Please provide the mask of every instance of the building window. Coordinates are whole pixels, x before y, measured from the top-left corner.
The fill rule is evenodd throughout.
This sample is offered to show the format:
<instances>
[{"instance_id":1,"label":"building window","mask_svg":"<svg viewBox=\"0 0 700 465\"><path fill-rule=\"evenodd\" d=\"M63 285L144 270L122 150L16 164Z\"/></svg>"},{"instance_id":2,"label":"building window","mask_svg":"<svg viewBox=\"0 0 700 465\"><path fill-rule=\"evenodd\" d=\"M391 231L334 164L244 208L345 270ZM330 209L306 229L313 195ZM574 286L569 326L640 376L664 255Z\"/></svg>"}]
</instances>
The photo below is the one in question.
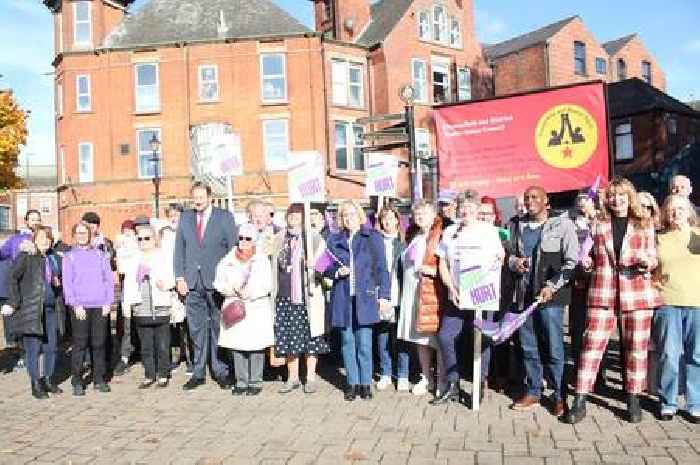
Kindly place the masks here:
<instances>
[{"instance_id":1,"label":"building window","mask_svg":"<svg viewBox=\"0 0 700 465\"><path fill-rule=\"evenodd\" d=\"M417 59L412 59L411 63L412 71L412 83L416 93L415 101L425 103L428 101L427 90L427 74L425 61Z\"/></svg>"},{"instance_id":2,"label":"building window","mask_svg":"<svg viewBox=\"0 0 700 465\"><path fill-rule=\"evenodd\" d=\"M91 45L91 1L78 1L73 3L74 11L74 44L77 45L87 46Z\"/></svg>"},{"instance_id":3,"label":"building window","mask_svg":"<svg viewBox=\"0 0 700 465\"><path fill-rule=\"evenodd\" d=\"M78 144L79 177L79 182L83 183L92 182L94 178L94 173L93 166L94 162L93 151L93 144L88 142Z\"/></svg>"},{"instance_id":4,"label":"building window","mask_svg":"<svg viewBox=\"0 0 700 465\"><path fill-rule=\"evenodd\" d=\"M42 215L51 213L51 200L46 198L41 198L40 201L40 211Z\"/></svg>"},{"instance_id":5,"label":"building window","mask_svg":"<svg viewBox=\"0 0 700 465\"><path fill-rule=\"evenodd\" d=\"M449 73L449 65L445 63L438 63L432 62L433 100L437 104L450 102L451 91L450 93Z\"/></svg>"},{"instance_id":6,"label":"building window","mask_svg":"<svg viewBox=\"0 0 700 465\"><path fill-rule=\"evenodd\" d=\"M59 117L63 115L63 87L61 83L58 83L56 87L56 113Z\"/></svg>"},{"instance_id":7,"label":"building window","mask_svg":"<svg viewBox=\"0 0 700 465\"><path fill-rule=\"evenodd\" d=\"M621 58L619 58L617 64L617 68L618 80L623 80L627 79L627 74L626 65L625 61Z\"/></svg>"},{"instance_id":8,"label":"building window","mask_svg":"<svg viewBox=\"0 0 700 465\"><path fill-rule=\"evenodd\" d=\"M450 46L460 48L462 44L460 25L458 18L453 17L451 18L450 39Z\"/></svg>"},{"instance_id":9,"label":"building window","mask_svg":"<svg viewBox=\"0 0 700 465\"><path fill-rule=\"evenodd\" d=\"M447 16L445 11L445 7L441 5L435 5L433 8L433 39L438 42L447 43Z\"/></svg>"},{"instance_id":10,"label":"building window","mask_svg":"<svg viewBox=\"0 0 700 465\"><path fill-rule=\"evenodd\" d=\"M425 11L421 11L418 15L418 34L420 39L425 40L430 40L430 17L429 12Z\"/></svg>"},{"instance_id":11,"label":"building window","mask_svg":"<svg viewBox=\"0 0 700 465\"><path fill-rule=\"evenodd\" d=\"M667 131L669 138L670 138L677 135L678 129L678 120L676 116L674 115L669 115L671 114L667 115Z\"/></svg>"},{"instance_id":12,"label":"building window","mask_svg":"<svg viewBox=\"0 0 700 465\"><path fill-rule=\"evenodd\" d=\"M286 102L287 98L286 79L286 71L285 54L261 54L262 96L263 103L279 103Z\"/></svg>"},{"instance_id":13,"label":"building window","mask_svg":"<svg viewBox=\"0 0 700 465\"><path fill-rule=\"evenodd\" d=\"M574 42L575 68L575 73L579 75L586 75L586 45L582 42L576 41Z\"/></svg>"},{"instance_id":14,"label":"building window","mask_svg":"<svg viewBox=\"0 0 700 465\"><path fill-rule=\"evenodd\" d=\"M79 112L86 112L91 110L90 75L78 75L76 78L76 110Z\"/></svg>"},{"instance_id":15,"label":"building window","mask_svg":"<svg viewBox=\"0 0 700 465\"><path fill-rule=\"evenodd\" d=\"M335 124L335 142L336 164L336 169L341 170L348 170L363 171L365 168L363 146L363 136L364 130L362 126L338 121Z\"/></svg>"},{"instance_id":16,"label":"building window","mask_svg":"<svg viewBox=\"0 0 700 465\"><path fill-rule=\"evenodd\" d=\"M652 84L652 82L651 63L647 61L642 61L641 66L641 71L642 79L650 85Z\"/></svg>"},{"instance_id":17,"label":"building window","mask_svg":"<svg viewBox=\"0 0 700 465\"><path fill-rule=\"evenodd\" d=\"M430 135L428 129L416 128L415 132L416 150L418 158L427 159L431 157Z\"/></svg>"},{"instance_id":18,"label":"building window","mask_svg":"<svg viewBox=\"0 0 700 465\"><path fill-rule=\"evenodd\" d=\"M219 100L218 66L214 65L203 65L199 67L199 99L203 102L214 102Z\"/></svg>"},{"instance_id":19,"label":"building window","mask_svg":"<svg viewBox=\"0 0 700 465\"><path fill-rule=\"evenodd\" d=\"M12 229L10 223L10 213L11 209L7 206L0 206L0 230L7 231Z\"/></svg>"},{"instance_id":20,"label":"building window","mask_svg":"<svg viewBox=\"0 0 700 465\"><path fill-rule=\"evenodd\" d=\"M615 155L616 161L623 161L632 160L634 156L633 151L633 140L632 127L630 122L626 122L615 125Z\"/></svg>"},{"instance_id":21,"label":"building window","mask_svg":"<svg viewBox=\"0 0 700 465\"><path fill-rule=\"evenodd\" d=\"M139 178L154 178L156 173L156 164L159 178L163 174L162 165L163 167L162 159L163 157L161 147L155 156L156 160L154 160L154 154L150 142L154 136L160 141L162 141L160 128L147 128L137 130L137 138ZM162 147L162 142L159 146Z\"/></svg>"},{"instance_id":22,"label":"building window","mask_svg":"<svg viewBox=\"0 0 700 465\"><path fill-rule=\"evenodd\" d=\"M598 57L597 57L595 61L596 67L596 71L598 74L605 75L607 74L607 62L604 58Z\"/></svg>"},{"instance_id":23,"label":"building window","mask_svg":"<svg viewBox=\"0 0 700 465\"><path fill-rule=\"evenodd\" d=\"M332 89L333 93L332 100L335 105L344 106L362 107L364 105L363 84L363 69L361 65L357 64L349 63L343 60L333 60L331 69L332 73Z\"/></svg>"},{"instance_id":24,"label":"building window","mask_svg":"<svg viewBox=\"0 0 700 465\"><path fill-rule=\"evenodd\" d=\"M137 112L156 112L160 110L159 88L158 65L155 63L144 63L135 65L136 109Z\"/></svg>"},{"instance_id":25,"label":"building window","mask_svg":"<svg viewBox=\"0 0 700 465\"><path fill-rule=\"evenodd\" d=\"M469 68L458 68L457 72L458 92L458 100L461 101L471 100L471 73Z\"/></svg>"},{"instance_id":26,"label":"building window","mask_svg":"<svg viewBox=\"0 0 700 465\"><path fill-rule=\"evenodd\" d=\"M263 121L263 145L265 165L268 170L286 170L288 166L289 140L288 129L288 119L271 119Z\"/></svg>"}]
</instances>

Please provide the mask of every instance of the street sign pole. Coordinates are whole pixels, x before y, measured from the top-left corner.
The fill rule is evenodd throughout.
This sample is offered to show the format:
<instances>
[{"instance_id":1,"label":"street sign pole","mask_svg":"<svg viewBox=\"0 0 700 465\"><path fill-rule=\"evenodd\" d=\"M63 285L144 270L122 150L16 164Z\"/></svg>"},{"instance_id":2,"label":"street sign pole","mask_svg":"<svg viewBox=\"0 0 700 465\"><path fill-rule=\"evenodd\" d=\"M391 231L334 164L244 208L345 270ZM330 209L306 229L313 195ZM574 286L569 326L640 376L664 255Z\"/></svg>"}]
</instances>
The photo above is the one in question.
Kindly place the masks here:
<instances>
[{"instance_id":1,"label":"street sign pole","mask_svg":"<svg viewBox=\"0 0 700 465\"><path fill-rule=\"evenodd\" d=\"M405 108L406 127L408 132L410 175L411 198L414 203L420 196L420 191L421 191L417 177L418 172L417 165L419 161L416 154L415 140L414 115L414 109L412 105L407 105Z\"/></svg>"}]
</instances>

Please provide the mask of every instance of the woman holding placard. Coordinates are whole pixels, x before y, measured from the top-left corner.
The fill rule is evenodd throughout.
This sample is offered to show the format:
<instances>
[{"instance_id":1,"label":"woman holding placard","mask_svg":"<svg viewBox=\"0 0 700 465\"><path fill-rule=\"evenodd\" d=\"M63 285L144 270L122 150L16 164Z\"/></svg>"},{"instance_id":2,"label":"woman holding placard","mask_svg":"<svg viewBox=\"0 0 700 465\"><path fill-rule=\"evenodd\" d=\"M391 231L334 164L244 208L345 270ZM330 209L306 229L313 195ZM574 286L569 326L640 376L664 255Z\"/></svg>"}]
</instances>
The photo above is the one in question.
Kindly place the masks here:
<instances>
[{"instance_id":1,"label":"woman holding placard","mask_svg":"<svg viewBox=\"0 0 700 465\"><path fill-rule=\"evenodd\" d=\"M415 344L417 348L421 370L421 377L418 383L413 386L412 391L413 395L424 395L435 387L431 371L433 355L437 352L437 373L440 384L444 384L442 364L437 337L440 320L440 310L446 303L446 290L438 276L438 260L435 254L443 232L443 220L436 215L435 206L424 200L420 200L413 204L413 226L409 231L408 244L402 256L402 286L401 301L397 327L397 339Z\"/></svg>"},{"instance_id":2,"label":"woman holding placard","mask_svg":"<svg viewBox=\"0 0 700 465\"><path fill-rule=\"evenodd\" d=\"M478 220L478 212L481 201L477 192L473 190L467 190L457 198L458 215L459 221L445 230L437 254L440 258L440 276L448 290L450 298L442 313L440 329L438 336L448 384L432 402L436 405L451 401L459 400L459 373L457 359L457 341L463 330L469 310L493 312L499 310L500 281L504 255L504 251L496 226ZM487 347L482 354L481 384L486 377L490 360L490 351Z\"/></svg>"}]
</instances>

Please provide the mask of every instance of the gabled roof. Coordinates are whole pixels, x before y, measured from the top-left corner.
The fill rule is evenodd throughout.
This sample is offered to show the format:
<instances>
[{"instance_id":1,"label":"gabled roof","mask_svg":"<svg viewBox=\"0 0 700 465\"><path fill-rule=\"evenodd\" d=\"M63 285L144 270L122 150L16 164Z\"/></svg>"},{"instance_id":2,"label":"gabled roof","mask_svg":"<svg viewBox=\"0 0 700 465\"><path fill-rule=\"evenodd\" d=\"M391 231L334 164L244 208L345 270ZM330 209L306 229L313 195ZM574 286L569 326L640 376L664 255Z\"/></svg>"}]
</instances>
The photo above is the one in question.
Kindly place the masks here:
<instances>
[{"instance_id":1,"label":"gabled roof","mask_svg":"<svg viewBox=\"0 0 700 465\"><path fill-rule=\"evenodd\" d=\"M575 20L580 20L579 16L575 15L556 22L514 38L495 44L486 46L485 51L489 58L497 58L544 42L559 32L564 27Z\"/></svg>"},{"instance_id":2,"label":"gabled roof","mask_svg":"<svg viewBox=\"0 0 700 465\"><path fill-rule=\"evenodd\" d=\"M385 40L389 34L404 15L413 2L413 0L382 0L371 5L371 21L361 36L356 41L359 45L372 46Z\"/></svg>"},{"instance_id":3,"label":"gabled roof","mask_svg":"<svg viewBox=\"0 0 700 465\"><path fill-rule=\"evenodd\" d=\"M632 40L637 37L637 33L633 33L623 37L603 43L602 46L608 53L610 56L615 54Z\"/></svg>"},{"instance_id":4,"label":"gabled roof","mask_svg":"<svg viewBox=\"0 0 700 465\"><path fill-rule=\"evenodd\" d=\"M615 119L656 110L687 115L700 119L700 113L689 106L650 85L638 78L633 78L607 84L608 108L611 118Z\"/></svg>"},{"instance_id":5,"label":"gabled roof","mask_svg":"<svg viewBox=\"0 0 700 465\"><path fill-rule=\"evenodd\" d=\"M311 31L269 0L152 0L136 13L126 17L105 39L103 48L123 48L136 46L219 39L298 34Z\"/></svg>"}]
</instances>

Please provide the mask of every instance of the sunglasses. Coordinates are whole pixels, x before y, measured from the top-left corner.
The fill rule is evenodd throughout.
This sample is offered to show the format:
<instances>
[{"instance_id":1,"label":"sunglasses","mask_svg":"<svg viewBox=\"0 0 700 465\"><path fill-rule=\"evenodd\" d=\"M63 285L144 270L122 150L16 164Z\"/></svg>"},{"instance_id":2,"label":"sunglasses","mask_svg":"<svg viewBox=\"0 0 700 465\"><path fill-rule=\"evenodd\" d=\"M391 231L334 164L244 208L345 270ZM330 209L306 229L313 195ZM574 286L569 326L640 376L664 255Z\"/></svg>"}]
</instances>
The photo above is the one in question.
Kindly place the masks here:
<instances>
[{"instance_id":1,"label":"sunglasses","mask_svg":"<svg viewBox=\"0 0 700 465\"><path fill-rule=\"evenodd\" d=\"M241 241L253 241L253 238L251 237L244 236L240 236L239 239Z\"/></svg>"},{"instance_id":2,"label":"sunglasses","mask_svg":"<svg viewBox=\"0 0 700 465\"><path fill-rule=\"evenodd\" d=\"M642 205L643 208L645 208L650 211L654 211L654 209L653 205Z\"/></svg>"},{"instance_id":3,"label":"sunglasses","mask_svg":"<svg viewBox=\"0 0 700 465\"><path fill-rule=\"evenodd\" d=\"M144 241L150 241L152 239L149 235L149 237L138 237L137 239L139 242Z\"/></svg>"}]
</instances>

